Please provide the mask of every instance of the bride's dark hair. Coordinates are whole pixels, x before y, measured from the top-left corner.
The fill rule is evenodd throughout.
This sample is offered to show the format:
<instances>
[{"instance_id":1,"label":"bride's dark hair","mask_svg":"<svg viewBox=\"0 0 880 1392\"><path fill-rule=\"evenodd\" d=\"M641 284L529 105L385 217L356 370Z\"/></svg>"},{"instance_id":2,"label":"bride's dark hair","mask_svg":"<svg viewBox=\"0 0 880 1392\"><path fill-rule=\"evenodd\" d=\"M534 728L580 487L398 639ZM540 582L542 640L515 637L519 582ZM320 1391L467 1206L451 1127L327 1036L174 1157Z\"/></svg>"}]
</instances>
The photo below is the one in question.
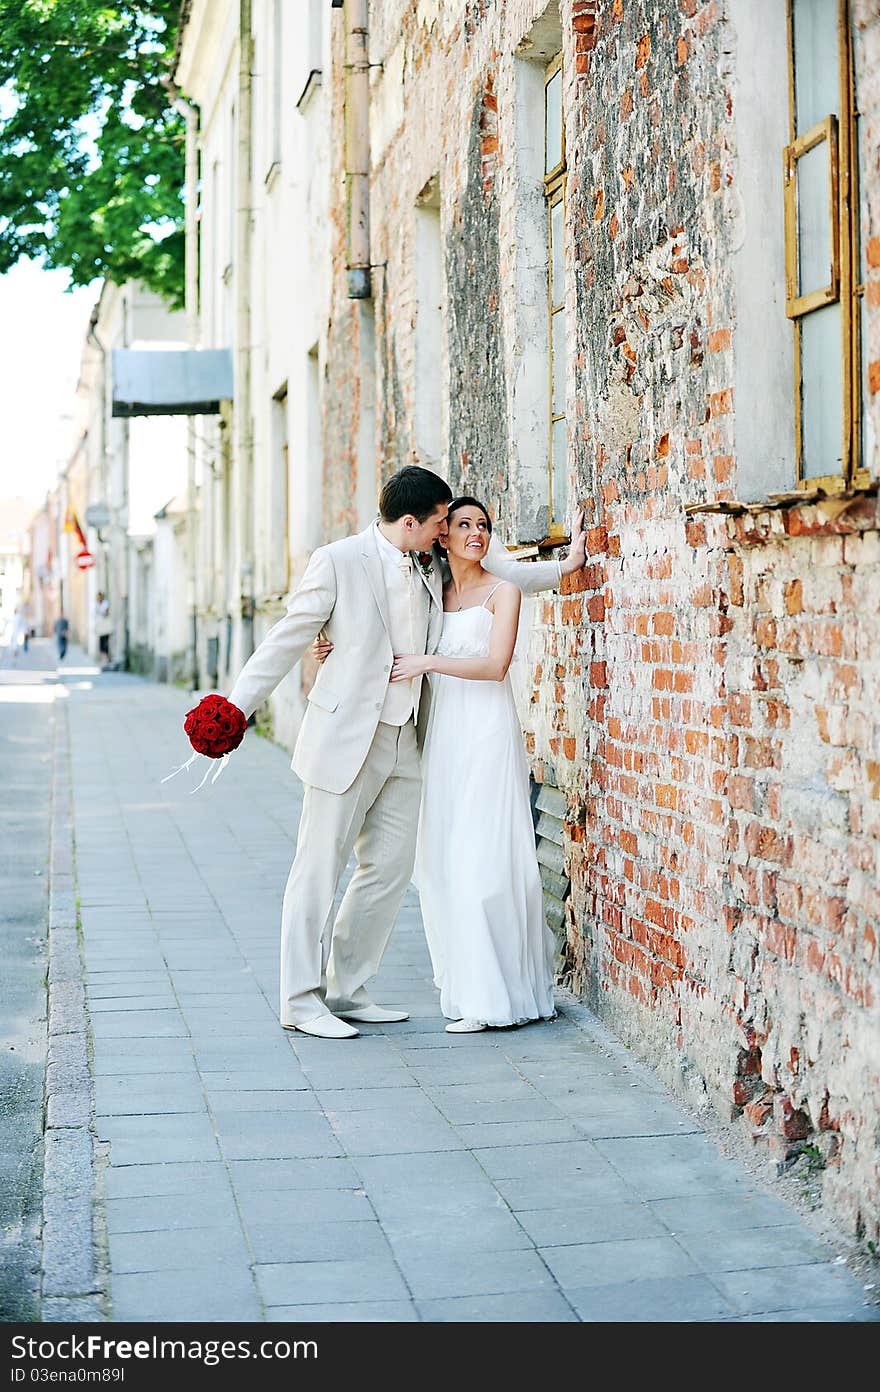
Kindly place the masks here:
<instances>
[{"instance_id":1,"label":"bride's dark hair","mask_svg":"<svg viewBox=\"0 0 880 1392\"><path fill-rule=\"evenodd\" d=\"M449 506L447 514L447 522L451 519L454 512L464 506L478 507L483 513L486 519L488 531L491 537L492 531L492 519L486 506L479 500L471 496L463 495L453 499ZM447 559L447 552L437 540L434 544L434 550L438 557L443 560Z\"/></svg>"}]
</instances>

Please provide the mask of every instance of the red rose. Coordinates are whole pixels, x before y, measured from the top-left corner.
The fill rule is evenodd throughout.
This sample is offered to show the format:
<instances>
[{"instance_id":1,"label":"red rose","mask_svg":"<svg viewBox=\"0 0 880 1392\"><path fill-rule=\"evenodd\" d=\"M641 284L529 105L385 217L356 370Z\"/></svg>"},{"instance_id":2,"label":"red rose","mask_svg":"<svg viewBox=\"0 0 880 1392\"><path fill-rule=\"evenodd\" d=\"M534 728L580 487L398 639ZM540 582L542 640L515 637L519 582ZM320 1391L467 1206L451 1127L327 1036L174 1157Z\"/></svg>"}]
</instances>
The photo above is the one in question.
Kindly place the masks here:
<instances>
[{"instance_id":1,"label":"red rose","mask_svg":"<svg viewBox=\"0 0 880 1392\"><path fill-rule=\"evenodd\" d=\"M219 694L212 694L203 698L195 708L187 713L184 723L184 730L195 750L212 758L219 758L238 747L245 733L247 722L243 712Z\"/></svg>"}]
</instances>

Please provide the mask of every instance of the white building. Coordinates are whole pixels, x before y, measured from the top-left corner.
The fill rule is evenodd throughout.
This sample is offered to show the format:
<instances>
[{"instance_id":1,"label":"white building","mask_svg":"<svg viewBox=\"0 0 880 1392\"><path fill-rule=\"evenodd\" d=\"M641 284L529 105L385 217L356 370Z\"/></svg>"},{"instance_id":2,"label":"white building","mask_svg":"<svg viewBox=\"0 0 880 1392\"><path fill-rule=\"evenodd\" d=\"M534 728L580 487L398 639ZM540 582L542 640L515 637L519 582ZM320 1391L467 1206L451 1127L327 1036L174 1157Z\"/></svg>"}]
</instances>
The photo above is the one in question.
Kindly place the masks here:
<instances>
[{"instance_id":1,"label":"white building","mask_svg":"<svg viewBox=\"0 0 880 1392\"><path fill-rule=\"evenodd\" d=\"M187 597L177 589L175 568L167 576L156 571L151 554L158 510L187 485L186 422L175 416L119 418L112 414L112 354L121 348L157 351L183 345L186 336L184 315L170 311L160 298L133 281L121 286L105 281L91 319L84 346L78 391L77 440L61 482L66 483L67 508L74 512L96 564L80 576L75 567L76 537L66 532L67 605L79 611L82 642L94 657L98 652L95 598L102 591L110 605L110 660L150 674L160 670L169 677L185 675L187 641L175 630L163 629L163 641L180 642L180 649L159 649L153 587L176 595L182 611ZM81 589L80 605L74 600Z\"/></svg>"},{"instance_id":2,"label":"white building","mask_svg":"<svg viewBox=\"0 0 880 1392\"><path fill-rule=\"evenodd\" d=\"M35 510L24 498L19 497L0 502L0 641L6 642L15 614L25 603L25 573L28 551L28 527Z\"/></svg>"},{"instance_id":3,"label":"white building","mask_svg":"<svg viewBox=\"0 0 880 1392\"><path fill-rule=\"evenodd\" d=\"M199 618L202 685L225 685L283 610L283 598L299 579L312 548L332 536L351 529L351 518L331 519L322 514L321 386L324 370L331 289L329 205L331 125L329 99L321 76L328 68L333 12L327 0L194 0L184 11L175 81L199 112L198 138L201 173L199 347L234 349L234 398L231 411L199 421L198 468L200 496ZM302 713L304 673L297 669L281 684L271 701L274 732L284 743L292 741ZM375 510L375 475L369 426L370 465L361 499L364 525Z\"/></svg>"}]
</instances>

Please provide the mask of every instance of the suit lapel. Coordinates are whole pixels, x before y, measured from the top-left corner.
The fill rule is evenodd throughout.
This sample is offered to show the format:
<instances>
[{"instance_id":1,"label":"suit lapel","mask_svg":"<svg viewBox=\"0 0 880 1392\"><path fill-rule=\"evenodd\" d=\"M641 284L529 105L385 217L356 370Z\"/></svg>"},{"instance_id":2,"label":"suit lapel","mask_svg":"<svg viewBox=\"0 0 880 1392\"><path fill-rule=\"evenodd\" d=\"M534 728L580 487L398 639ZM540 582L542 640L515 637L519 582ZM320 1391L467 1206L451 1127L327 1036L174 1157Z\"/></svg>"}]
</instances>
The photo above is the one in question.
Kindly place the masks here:
<instances>
[{"instance_id":1,"label":"suit lapel","mask_svg":"<svg viewBox=\"0 0 880 1392\"><path fill-rule=\"evenodd\" d=\"M381 559L376 545L373 524L362 533L362 560L368 581L383 622L390 639L390 619L388 609L386 590Z\"/></svg>"}]
</instances>

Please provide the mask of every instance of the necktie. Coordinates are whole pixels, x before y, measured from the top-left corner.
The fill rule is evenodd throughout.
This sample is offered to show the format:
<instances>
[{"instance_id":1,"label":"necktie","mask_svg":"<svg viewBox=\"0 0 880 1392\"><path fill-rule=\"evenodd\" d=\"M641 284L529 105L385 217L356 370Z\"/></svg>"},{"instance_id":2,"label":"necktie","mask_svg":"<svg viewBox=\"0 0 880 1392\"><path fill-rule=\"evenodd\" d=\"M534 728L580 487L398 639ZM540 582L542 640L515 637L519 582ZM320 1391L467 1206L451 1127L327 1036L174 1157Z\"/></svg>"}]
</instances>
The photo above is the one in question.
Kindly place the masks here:
<instances>
[{"instance_id":1,"label":"necktie","mask_svg":"<svg viewBox=\"0 0 880 1392\"><path fill-rule=\"evenodd\" d=\"M414 637L413 568L410 556L405 553L401 556L399 567L404 579L407 592L407 601L409 624L409 651L414 653Z\"/></svg>"}]
</instances>

